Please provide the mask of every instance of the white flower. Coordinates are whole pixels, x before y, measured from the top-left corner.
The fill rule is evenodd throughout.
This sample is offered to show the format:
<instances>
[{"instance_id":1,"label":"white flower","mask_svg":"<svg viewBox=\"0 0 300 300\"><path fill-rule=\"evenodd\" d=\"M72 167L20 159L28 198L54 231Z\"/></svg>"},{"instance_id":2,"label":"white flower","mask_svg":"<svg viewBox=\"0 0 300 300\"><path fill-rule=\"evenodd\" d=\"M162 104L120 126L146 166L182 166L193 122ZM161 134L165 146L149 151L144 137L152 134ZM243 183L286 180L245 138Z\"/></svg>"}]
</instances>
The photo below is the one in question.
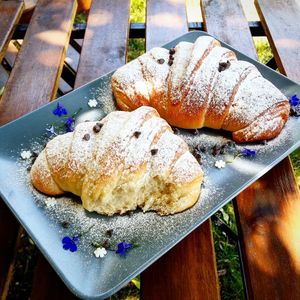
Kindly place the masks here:
<instances>
[{"instance_id":1,"label":"white flower","mask_svg":"<svg viewBox=\"0 0 300 300\"><path fill-rule=\"evenodd\" d=\"M94 254L98 259L99 257L103 258L107 253L106 249L102 247L98 247L94 252Z\"/></svg>"},{"instance_id":2,"label":"white flower","mask_svg":"<svg viewBox=\"0 0 300 300\"><path fill-rule=\"evenodd\" d=\"M32 155L31 151L27 150L29 151L24 151L26 150L22 151L20 155L21 155L21 158L25 160L30 158Z\"/></svg>"},{"instance_id":3,"label":"white flower","mask_svg":"<svg viewBox=\"0 0 300 300\"><path fill-rule=\"evenodd\" d=\"M97 106L98 103L96 99L90 99L88 102L88 106L92 108Z\"/></svg>"},{"instance_id":4,"label":"white flower","mask_svg":"<svg viewBox=\"0 0 300 300\"><path fill-rule=\"evenodd\" d=\"M225 168L226 164L225 161L221 160L219 160L215 162L215 167L221 169L221 168Z\"/></svg>"}]
</instances>

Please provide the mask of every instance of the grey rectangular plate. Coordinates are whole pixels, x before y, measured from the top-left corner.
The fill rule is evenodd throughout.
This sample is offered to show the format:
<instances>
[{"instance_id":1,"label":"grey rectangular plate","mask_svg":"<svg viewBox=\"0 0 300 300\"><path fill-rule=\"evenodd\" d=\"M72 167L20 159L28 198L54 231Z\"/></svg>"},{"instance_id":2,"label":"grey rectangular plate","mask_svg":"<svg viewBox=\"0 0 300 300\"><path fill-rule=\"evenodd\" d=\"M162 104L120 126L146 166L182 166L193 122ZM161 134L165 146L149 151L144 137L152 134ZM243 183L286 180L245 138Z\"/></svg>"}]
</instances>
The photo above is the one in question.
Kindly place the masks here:
<instances>
[{"instance_id":1,"label":"grey rectangular plate","mask_svg":"<svg viewBox=\"0 0 300 300\"><path fill-rule=\"evenodd\" d=\"M265 173L300 145L300 118L290 118L280 135L265 145L260 144L242 145L257 151L256 158L238 158L221 170L214 167L216 159L229 160L233 157L224 156L214 157L208 152L203 155L203 168L205 172L205 179L200 199L194 207L182 213L172 216L161 217L153 213L135 212L131 215L107 217L85 212L81 207L77 198L71 195L55 199L41 195L32 188L26 169L28 162L20 159L20 151L39 149L45 142L45 128L60 119L51 113L58 103L55 101L27 115L0 128L0 190L1 196L56 271L73 293L82 298L101 299L110 296L141 272L244 189ZM99 119L116 108L112 95L110 83L112 72L58 99L70 113L82 108L75 122ZM257 66L263 75L272 82L288 97L295 94L300 95L300 86L283 76L233 49L239 58L250 62ZM205 129L201 129L198 135L194 135L190 132L181 130L179 134L186 140L191 147L199 143L209 148L216 144L223 144L230 138L227 133ZM118 242L123 241L140 243L140 247L132 249L124 258L111 251L102 259L94 258L92 242L102 242L107 239L110 241L111 247L115 249ZM79 242L78 251L73 253L63 250L61 240L64 235L74 235L80 231L86 231L90 229ZM199 36L208 35L204 32L190 32L164 46L168 48L182 41L194 42ZM92 109L87 105L88 99L97 99L98 106ZM70 227L66 229L60 225L65 221L70 222ZM113 229L113 235L109 238L106 233L106 229ZM229 45L222 44L232 49Z\"/></svg>"}]
</instances>

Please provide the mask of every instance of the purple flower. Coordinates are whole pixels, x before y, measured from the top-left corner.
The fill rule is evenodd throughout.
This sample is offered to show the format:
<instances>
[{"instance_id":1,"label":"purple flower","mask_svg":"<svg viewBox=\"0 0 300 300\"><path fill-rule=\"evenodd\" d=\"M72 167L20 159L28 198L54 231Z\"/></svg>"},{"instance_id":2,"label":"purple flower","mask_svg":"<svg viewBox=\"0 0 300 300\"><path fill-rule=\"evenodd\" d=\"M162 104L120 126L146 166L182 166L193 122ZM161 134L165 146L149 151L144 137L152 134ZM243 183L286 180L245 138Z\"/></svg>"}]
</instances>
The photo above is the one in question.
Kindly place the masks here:
<instances>
[{"instance_id":1,"label":"purple flower","mask_svg":"<svg viewBox=\"0 0 300 300\"><path fill-rule=\"evenodd\" d=\"M77 243L79 242L80 238L79 236L75 236L71 238L69 236L65 236L62 240L63 248L66 250L71 250L69 251L73 252L77 251Z\"/></svg>"},{"instance_id":2,"label":"purple flower","mask_svg":"<svg viewBox=\"0 0 300 300\"><path fill-rule=\"evenodd\" d=\"M289 100L290 105L292 106L296 106L300 104L300 100L297 96L296 94L292 96Z\"/></svg>"},{"instance_id":3,"label":"purple flower","mask_svg":"<svg viewBox=\"0 0 300 300\"><path fill-rule=\"evenodd\" d=\"M65 127L66 127L66 131L68 132L72 132L74 130L73 126L75 122L75 119L71 117L67 119L64 123Z\"/></svg>"},{"instance_id":4,"label":"purple flower","mask_svg":"<svg viewBox=\"0 0 300 300\"><path fill-rule=\"evenodd\" d=\"M53 110L53 114L58 116L61 117L62 115L66 115L67 113L67 111L58 101L56 109Z\"/></svg>"},{"instance_id":5,"label":"purple flower","mask_svg":"<svg viewBox=\"0 0 300 300\"><path fill-rule=\"evenodd\" d=\"M53 134L57 135L56 134L53 124L50 128L46 128L46 130L49 134L53 135Z\"/></svg>"},{"instance_id":6,"label":"purple flower","mask_svg":"<svg viewBox=\"0 0 300 300\"><path fill-rule=\"evenodd\" d=\"M121 256L125 256L128 251L133 248L133 244L129 243L125 243L127 242L124 240L120 243L118 243L118 249L116 250L116 254L117 253Z\"/></svg>"},{"instance_id":7,"label":"purple flower","mask_svg":"<svg viewBox=\"0 0 300 300\"><path fill-rule=\"evenodd\" d=\"M244 148L244 150L240 152L240 156L251 157L255 157L256 155L256 151L246 148Z\"/></svg>"}]
</instances>

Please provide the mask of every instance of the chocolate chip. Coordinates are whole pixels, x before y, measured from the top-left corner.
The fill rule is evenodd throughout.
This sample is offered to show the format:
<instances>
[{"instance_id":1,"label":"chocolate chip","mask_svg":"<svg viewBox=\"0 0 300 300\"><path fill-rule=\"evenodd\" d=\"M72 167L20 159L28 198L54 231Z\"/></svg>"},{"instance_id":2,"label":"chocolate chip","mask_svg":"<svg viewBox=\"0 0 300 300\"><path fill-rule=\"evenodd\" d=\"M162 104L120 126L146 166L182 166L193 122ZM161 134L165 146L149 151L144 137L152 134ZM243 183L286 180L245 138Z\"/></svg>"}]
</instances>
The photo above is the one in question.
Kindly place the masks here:
<instances>
[{"instance_id":1,"label":"chocolate chip","mask_svg":"<svg viewBox=\"0 0 300 300\"><path fill-rule=\"evenodd\" d=\"M219 64L218 71L221 72L227 69L227 67L228 69L230 65L230 61L228 60L225 62L219 62Z\"/></svg>"},{"instance_id":2,"label":"chocolate chip","mask_svg":"<svg viewBox=\"0 0 300 300\"><path fill-rule=\"evenodd\" d=\"M169 60L173 61L174 59L174 58L171 54L169 57Z\"/></svg>"},{"instance_id":3,"label":"chocolate chip","mask_svg":"<svg viewBox=\"0 0 300 300\"><path fill-rule=\"evenodd\" d=\"M40 153L35 152L34 150L32 153L32 157L33 157L37 158L39 154Z\"/></svg>"},{"instance_id":4,"label":"chocolate chip","mask_svg":"<svg viewBox=\"0 0 300 300\"><path fill-rule=\"evenodd\" d=\"M141 134L141 132L139 131L135 131L134 133L134 137L138 138Z\"/></svg>"},{"instance_id":5,"label":"chocolate chip","mask_svg":"<svg viewBox=\"0 0 300 300\"><path fill-rule=\"evenodd\" d=\"M212 155L215 156L221 153L220 152L221 148L218 146L216 145L212 147Z\"/></svg>"},{"instance_id":6,"label":"chocolate chip","mask_svg":"<svg viewBox=\"0 0 300 300\"><path fill-rule=\"evenodd\" d=\"M151 149L151 155L156 155L158 151L158 149Z\"/></svg>"},{"instance_id":7,"label":"chocolate chip","mask_svg":"<svg viewBox=\"0 0 300 300\"><path fill-rule=\"evenodd\" d=\"M103 124L99 123L95 123L97 124L93 127L93 131L96 133L100 132L101 128L102 128Z\"/></svg>"},{"instance_id":8,"label":"chocolate chip","mask_svg":"<svg viewBox=\"0 0 300 300\"><path fill-rule=\"evenodd\" d=\"M83 140L88 141L90 139L90 135L87 133L83 136Z\"/></svg>"},{"instance_id":9,"label":"chocolate chip","mask_svg":"<svg viewBox=\"0 0 300 300\"><path fill-rule=\"evenodd\" d=\"M111 237L113 233L113 229L109 229L104 233L109 237Z\"/></svg>"},{"instance_id":10,"label":"chocolate chip","mask_svg":"<svg viewBox=\"0 0 300 300\"><path fill-rule=\"evenodd\" d=\"M202 159L201 154L199 150L199 149L200 148L198 144L194 149L192 153L194 157L195 157L199 164L203 163L202 162Z\"/></svg>"},{"instance_id":11,"label":"chocolate chip","mask_svg":"<svg viewBox=\"0 0 300 300\"><path fill-rule=\"evenodd\" d=\"M178 128L177 127L173 127L173 130L174 134L179 134L180 132Z\"/></svg>"},{"instance_id":12,"label":"chocolate chip","mask_svg":"<svg viewBox=\"0 0 300 300\"><path fill-rule=\"evenodd\" d=\"M70 227L70 223L66 221L63 221L61 224L63 228L69 228Z\"/></svg>"},{"instance_id":13,"label":"chocolate chip","mask_svg":"<svg viewBox=\"0 0 300 300\"><path fill-rule=\"evenodd\" d=\"M170 49L169 50L169 54L171 55L175 54L175 50L176 49L172 48Z\"/></svg>"},{"instance_id":14,"label":"chocolate chip","mask_svg":"<svg viewBox=\"0 0 300 300\"><path fill-rule=\"evenodd\" d=\"M162 59L158 59L157 61L159 64L163 64L165 61L165 60L161 58Z\"/></svg>"},{"instance_id":15,"label":"chocolate chip","mask_svg":"<svg viewBox=\"0 0 300 300\"><path fill-rule=\"evenodd\" d=\"M102 246L106 249L108 249L110 247L110 243L109 240L106 239L103 243Z\"/></svg>"},{"instance_id":16,"label":"chocolate chip","mask_svg":"<svg viewBox=\"0 0 300 300\"><path fill-rule=\"evenodd\" d=\"M172 66L173 62L172 60L169 60L168 63L169 66Z\"/></svg>"}]
</instances>

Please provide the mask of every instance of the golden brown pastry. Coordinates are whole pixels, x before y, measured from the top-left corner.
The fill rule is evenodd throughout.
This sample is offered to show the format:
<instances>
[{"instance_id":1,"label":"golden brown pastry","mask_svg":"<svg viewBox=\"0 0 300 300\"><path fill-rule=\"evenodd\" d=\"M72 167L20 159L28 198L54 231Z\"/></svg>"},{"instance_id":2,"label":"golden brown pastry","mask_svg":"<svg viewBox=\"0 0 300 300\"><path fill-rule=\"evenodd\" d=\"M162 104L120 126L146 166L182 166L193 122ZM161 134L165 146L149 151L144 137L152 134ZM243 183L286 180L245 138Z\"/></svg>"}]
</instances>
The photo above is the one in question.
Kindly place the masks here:
<instances>
[{"instance_id":1,"label":"golden brown pastry","mask_svg":"<svg viewBox=\"0 0 300 300\"><path fill-rule=\"evenodd\" d=\"M51 140L37 158L31 169L31 177L33 185L41 192L50 195L59 195L66 192L70 192L81 197L83 207L89 211L95 211L101 214L112 215L116 213L122 214L130 210L135 210L138 206L144 211L153 210L162 215L173 214L184 210L192 206L198 200L203 174L201 168L196 160L189 151L186 143L179 137L174 134L166 121L160 118L156 110L150 107L142 107L132 112L112 112L99 122L87 122L78 124L73 132L60 135Z\"/></svg>"},{"instance_id":2,"label":"golden brown pastry","mask_svg":"<svg viewBox=\"0 0 300 300\"><path fill-rule=\"evenodd\" d=\"M238 142L255 141L274 138L279 134L288 118L290 107L287 98L270 82L263 77L254 65L244 61L237 60L235 53L228 49L221 46L219 42L213 38L208 36L198 37L195 43L181 42L173 49L155 48L117 70L112 76L112 87L118 106L123 110L131 111L142 105L148 105L156 108L160 115L172 125L182 128L193 129L204 127L227 130L233 132L233 139Z\"/></svg>"}]
</instances>

